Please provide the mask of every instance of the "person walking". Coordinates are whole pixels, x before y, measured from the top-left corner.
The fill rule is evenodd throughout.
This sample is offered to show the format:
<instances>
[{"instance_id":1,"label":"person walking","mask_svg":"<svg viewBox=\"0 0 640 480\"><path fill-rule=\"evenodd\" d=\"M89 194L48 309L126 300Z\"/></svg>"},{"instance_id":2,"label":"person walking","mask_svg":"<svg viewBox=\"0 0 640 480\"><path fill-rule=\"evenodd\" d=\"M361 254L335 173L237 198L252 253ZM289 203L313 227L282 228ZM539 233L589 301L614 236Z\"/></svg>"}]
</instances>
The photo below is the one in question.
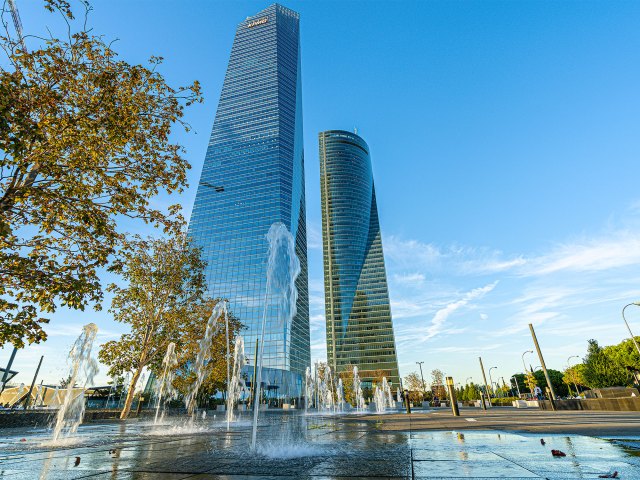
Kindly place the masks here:
<instances>
[{"instance_id":1,"label":"person walking","mask_svg":"<svg viewBox=\"0 0 640 480\"><path fill-rule=\"evenodd\" d=\"M537 401L542 399L542 391L541 389L537 384L534 389L534 395Z\"/></svg>"}]
</instances>

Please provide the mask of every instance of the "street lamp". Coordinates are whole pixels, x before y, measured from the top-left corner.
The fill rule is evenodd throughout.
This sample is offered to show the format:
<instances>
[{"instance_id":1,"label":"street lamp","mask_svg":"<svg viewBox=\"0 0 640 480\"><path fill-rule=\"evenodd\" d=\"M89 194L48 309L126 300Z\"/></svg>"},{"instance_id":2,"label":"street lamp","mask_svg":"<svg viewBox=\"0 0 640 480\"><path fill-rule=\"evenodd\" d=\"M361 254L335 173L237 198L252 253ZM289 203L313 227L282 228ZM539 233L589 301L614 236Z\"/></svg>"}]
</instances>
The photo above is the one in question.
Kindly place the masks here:
<instances>
[{"instance_id":1,"label":"street lamp","mask_svg":"<svg viewBox=\"0 0 640 480\"><path fill-rule=\"evenodd\" d=\"M635 347L639 354L640 354L640 347L636 341L636 340L625 317L624 313L626 308L632 305L640 306L640 302L632 302L634 303L627 304L622 310L622 316L631 338Z\"/></svg>"},{"instance_id":2,"label":"street lamp","mask_svg":"<svg viewBox=\"0 0 640 480\"><path fill-rule=\"evenodd\" d=\"M567 363L568 369L572 367L571 366L570 362L572 358L581 358L577 355L573 355L568 358ZM575 381L575 375L574 377L574 387L575 385L577 395L579 395L580 394L578 386L576 382Z\"/></svg>"},{"instance_id":3,"label":"street lamp","mask_svg":"<svg viewBox=\"0 0 640 480\"><path fill-rule=\"evenodd\" d=\"M494 366L489 369L490 383L492 391L492 393L495 397L495 390L493 384L491 373L491 370L496 369L498 368Z\"/></svg>"},{"instance_id":4,"label":"street lamp","mask_svg":"<svg viewBox=\"0 0 640 480\"><path fill-rule=\"evenodd\" d=\"M531 350L527 350L529 351L525 351L522 355L522 360L524 368L525 375L527 371L527 368L524 359L524 355L528 354L526 353L531 353L532 355L533 351Z\"/></svg>"},{"instance_id":5,"label":"street lamp","mask_svg":"<svg viewBox=\"0 0 640 480\"><path fill-rule=\"evenodd\" d=\"M424 381L423 373L422 369L422 365L424 362L425 361L421 361L419 362L415 362L419 365L421 376L423 387L423 391L426 396L426 385Z\"/></svg>"},{"instance_id":6,"label":"street lamp","mask_svg":"<svg viewBox=\"0 0 640 480\"><path fill-rule=\"evenodd\" d=\"M518 394L518 398L522 397L519 389L519 385L517 381L517 379L515 376L515 375L510 378L513 379L513 380L516 386Z\"/></svg>"},{"instance_id":7,"label":"street lamp","mask_svg":"<svg viewBox=\"0 0 640 480\"><path fill-rule=\"evenodd\" d=\"M540 366L536 366L532 371L532 373L538 370L539 369L543 368L539 365Z\"/></svg>"},{"instance_id":8,"label":"street lamp","mask_svg":"<svg viewBox=\"0 0 640 480\"><path fill-rule=\"evenodd\" d=\"M471 381L472 379L472 377L467 377L466 381L465 379L465 384L468 384L470 379Z\"/></svg>"}]
</instances>

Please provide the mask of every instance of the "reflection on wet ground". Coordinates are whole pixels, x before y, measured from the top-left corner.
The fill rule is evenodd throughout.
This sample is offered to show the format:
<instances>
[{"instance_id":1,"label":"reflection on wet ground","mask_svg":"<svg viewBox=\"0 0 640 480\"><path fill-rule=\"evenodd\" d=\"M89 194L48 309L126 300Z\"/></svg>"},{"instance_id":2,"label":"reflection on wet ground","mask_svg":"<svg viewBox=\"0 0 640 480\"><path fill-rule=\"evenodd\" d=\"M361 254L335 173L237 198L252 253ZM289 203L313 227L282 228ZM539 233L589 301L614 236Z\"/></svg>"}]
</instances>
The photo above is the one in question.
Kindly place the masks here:
<instances>
[{"instance_id":1,"label":"reflection on wet ground","mask_svg":"<svg viewBox=\"0 0 640 480\"><path fill-rule=\"evenodd\" d=\"M374 420L273 413L264 416L259 431L259 444L257 453L250 452L250 424L244 420L227 432L226 423L210 419L186 427L174 418L157 427L146 421L114 422L81 426L76 437L58 446L47 444L50 433L43 429L26 428L0 431L0 477L14 480L43 478L56 479L261 479L306 478L313 479L338 478L455 478L588 479L618 472L618 479L640 479L640 459L630 447L636 444L631 441L619 442L582 436L547 435L543 446L538 435L507 433L492 431L419 431L390 433L383 431L384 416ZM551 449L563 450L567 457L554 458Z\"/></svg>"}]
</instances>

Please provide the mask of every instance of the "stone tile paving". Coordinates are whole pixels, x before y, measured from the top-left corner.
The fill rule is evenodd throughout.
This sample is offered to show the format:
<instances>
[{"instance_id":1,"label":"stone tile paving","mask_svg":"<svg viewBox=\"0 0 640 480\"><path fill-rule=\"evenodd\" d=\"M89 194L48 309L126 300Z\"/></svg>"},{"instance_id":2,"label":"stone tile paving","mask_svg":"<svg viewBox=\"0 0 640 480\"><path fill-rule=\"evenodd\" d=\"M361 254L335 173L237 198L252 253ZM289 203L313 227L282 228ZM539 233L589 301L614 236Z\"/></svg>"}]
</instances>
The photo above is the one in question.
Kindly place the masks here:
<instances>
[{"instance_id":1,"label":"stone tile paving","mask_svg":"<svg viewBox=\"0 0 640 480\"><path fill-rule=\"evenodd\" d=\"M176 419L159 426L140 421L102 423L81 426L76 437L56 446L47 445L49 433L42 429L0 430L0 479L16 480L31 479L74 479L108 480L120 479L199 480L314 479L377 479L496 478L561 480L598 478L615 470L621 479L640 479L640 457L629 447L638 444L629 440L623 443L583 436L545 435L546 446L540 443L540 435L507 433L492 431L424 431L384 432L384 415L371 420L349 417L307 416L291 413L270 413L264 416L258 434L258 452L252 453L249 447L251 431L248 421L241 421L228 431L222 422L212 419L185 426L184 421ZM563 450L568 457L552 458L551 449Z\"/></svg>"}]
</instances>

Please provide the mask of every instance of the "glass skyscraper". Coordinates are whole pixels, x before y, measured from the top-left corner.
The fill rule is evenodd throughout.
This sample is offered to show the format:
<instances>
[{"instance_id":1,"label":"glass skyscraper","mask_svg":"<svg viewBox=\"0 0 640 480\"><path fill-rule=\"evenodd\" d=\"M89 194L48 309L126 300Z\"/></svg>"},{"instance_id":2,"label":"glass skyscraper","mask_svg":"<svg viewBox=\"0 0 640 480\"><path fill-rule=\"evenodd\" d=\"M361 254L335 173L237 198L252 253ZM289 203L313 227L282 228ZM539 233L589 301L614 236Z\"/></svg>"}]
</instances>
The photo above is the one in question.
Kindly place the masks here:
<instances>
[{"instance_id":1,"label":"glass skyscraper","mask_svg":"<svg viewBox=\"0 0 640 480\"><path fill-rule=\"evenodd\" d=\"M331 367L339 372L352 365L358 366L361 378L366 382L372 381L377 371L383 371L388 380L399 386L399 375L375 192L369 149L365 141L356 134L339 130L331 130L319 133L324 269L324 278L328 360Z\"/></svg>"},{"instance_id":2,"label":"glass skyscraper","mask_svg":"<svg viewBox=\"0 0 640 480\"><path fill-rule=\"evenodd\" d=\"M189 225L189 232L195 244L203 249L203 258L208 262L206 274L210 296L228 298L232 311L247 328L242 331L246 351L253 365L245 370L252 378L256 339L259 335L265 301L270 305L267 315L262 379L272 397L299 395L306 367L310 365L308 284L301 89L301 68L298 13L275 4L238 24ZM266 273L268 250L266 235L274 222L283 222L295 238L295 249L301 265L301 272L297 280L297 313L292 322L291 332L276 312L275 299L266 298Z\"/></svg>"}]
</instances>

